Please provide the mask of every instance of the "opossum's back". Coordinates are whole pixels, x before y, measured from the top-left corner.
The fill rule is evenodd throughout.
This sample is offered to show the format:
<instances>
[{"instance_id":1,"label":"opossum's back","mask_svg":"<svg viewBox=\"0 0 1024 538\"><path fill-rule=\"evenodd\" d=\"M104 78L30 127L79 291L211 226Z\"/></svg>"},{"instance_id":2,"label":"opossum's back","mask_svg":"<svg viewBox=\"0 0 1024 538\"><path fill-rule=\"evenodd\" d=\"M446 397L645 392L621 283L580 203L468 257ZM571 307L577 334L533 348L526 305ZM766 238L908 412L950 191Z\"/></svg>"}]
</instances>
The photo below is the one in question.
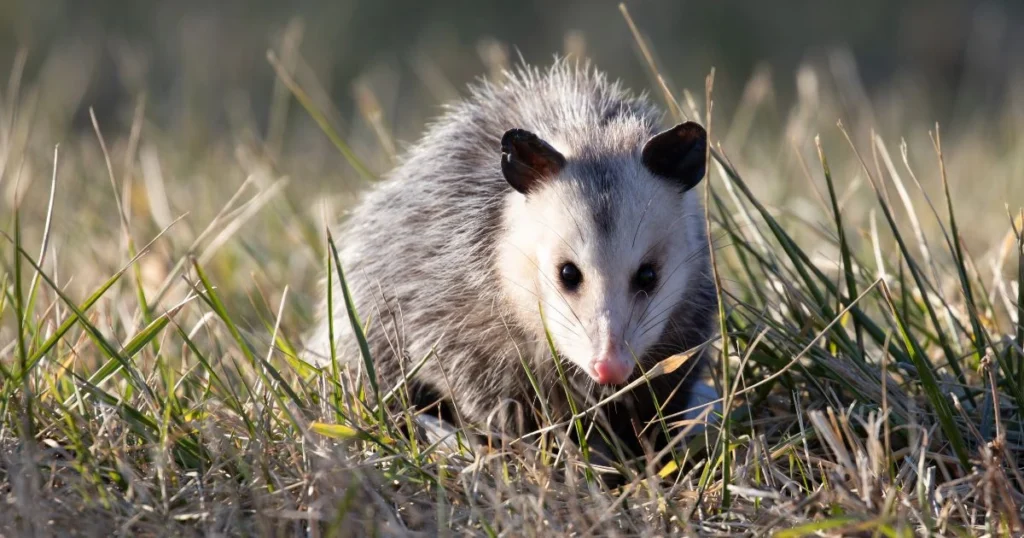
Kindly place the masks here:
<instances>
[{"instance_id":1,"label":"opossum's back","mask_svg":"<svg viewBox=\"0 0 1024 538\"><path fill-rule=\"evenodd\" d=\"M504 185L498 183L501 177L487 178L483 177L465 178L461 186L444 177L446 171L434 169L425 172L408 162L366 196L339 228L337 234L339 245L347 259L340 260L349 272L369 271L376 278L392 284L391 279L436 281L462 278L471 270L478 270L489 256L500 219L500 201Z\"/></svg>"}]
</instances>

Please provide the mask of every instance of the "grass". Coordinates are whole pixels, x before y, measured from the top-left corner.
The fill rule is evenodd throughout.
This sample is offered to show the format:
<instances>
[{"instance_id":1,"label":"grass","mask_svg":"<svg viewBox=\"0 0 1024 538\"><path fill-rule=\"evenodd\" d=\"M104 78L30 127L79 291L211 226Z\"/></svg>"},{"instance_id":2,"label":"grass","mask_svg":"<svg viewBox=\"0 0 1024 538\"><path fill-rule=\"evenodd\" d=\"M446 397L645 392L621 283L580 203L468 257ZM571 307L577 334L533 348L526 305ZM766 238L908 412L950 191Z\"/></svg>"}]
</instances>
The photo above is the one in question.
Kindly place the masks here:
<instances>
[{"instance_id":1,"label":"grass","mask_svg":"<svg viewBox=\"0 0 1024 538\"><path fill-rule=\"evenodd\" d=\"M881 109L843 94L843 84L801 96L787 116L773 105L771 84L756 75L737 104L712 107L711 79L702 105L687 91L675 92L636 31L654 86L673 116L704 119L715 142L705 187L723 305L713 378L727 410L719 425L674 448L683 460L636 477L617 490L603 488L564 440L565 425L548 424L535 441L483 446L435 442L407 432L413 419L403 390L377 385L366 346L362 373L335 364L320 370L297 359L299 337L312 321L320 274L343 279L334 245L321 231L366 183L338 185L340 178L371 178L387 167L391 136L374 106L363 107L366 130L341 133L339 120L296 53L269 55L285 95L293 94L333 146L311 144L308 130L295 146L265 140L243 120L231 139L192 153L179 134L148 123L142 99L127 132L107 138L94 115L90 131L64 138L33 115L42 81L22 89L18 71L3 96L0 267L0 535L68 534L379 535L403 534L560 535L1003 535L1021 532L1024 378L1024 201L1017 172L1024 140L997 138L991 124L963 122L953 143L941 138L946 128L911 119L899 128L908 138L893 146L865 118L884 116ZM369 392L386 395L389 407L367 405ZM374 322L348 309L357 332ZM317 203L325 189L341 196ZM884 106L914 108L908 100ZM765 126L747 128L759 114Z\"/></svg>"}]
</instances>

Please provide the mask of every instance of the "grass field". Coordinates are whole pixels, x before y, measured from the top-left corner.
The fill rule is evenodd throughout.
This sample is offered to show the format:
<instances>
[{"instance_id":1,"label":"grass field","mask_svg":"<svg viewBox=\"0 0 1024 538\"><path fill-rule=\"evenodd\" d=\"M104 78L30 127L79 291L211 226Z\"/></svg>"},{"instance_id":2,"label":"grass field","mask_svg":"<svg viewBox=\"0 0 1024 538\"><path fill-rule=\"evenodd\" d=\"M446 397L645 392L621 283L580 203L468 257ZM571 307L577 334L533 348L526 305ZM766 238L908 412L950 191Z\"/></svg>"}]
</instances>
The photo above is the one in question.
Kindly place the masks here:
<instances>
[{"instance_id":1,"label":"grass field","mask_svg":"<svg viewBox=\"0 0 1024 538\"><path fill-rule=\"evenodd\" d=\"M129 129L110 132L93 116L72 132L65 89L47 79L25 80L16 61L0 104L0 536L61 535L573 535L1002 535L1023 533L1024 381L1024 192L1022 104L1009 100L999 120L964 115L953 125L935 125L914 92L865 97L852 70L802 69L793 107L780 107L770 76L756 75L737 102L713 105L713 81L670 81L651 57L637 56L651 72L649 90L675 118L696 118L709 124L716 155L705 184L724 307L712 374L726 412L712 428L680 445L678 463L629 477L627 486L612 491L588 479L576 449L561 442L565 424L550 430L541 451L527 443L453 447L406 434L410 413L399 405L379 414L359 400L364 380L348 372L320 371L295 359L301 335L309 327L328 256L325 228L401 151L372 84L358 92L360 117L341 120L287 39L268 59L280 75L268 126L260 128L240 105L227 138L197 138L187 125L156 125L142 95ZM284 128L289 108L315 120L304 131ZM483 54L494 73L509 56ZM423 85L452 85L435 72Z\"/></svg>"}]
</instances>

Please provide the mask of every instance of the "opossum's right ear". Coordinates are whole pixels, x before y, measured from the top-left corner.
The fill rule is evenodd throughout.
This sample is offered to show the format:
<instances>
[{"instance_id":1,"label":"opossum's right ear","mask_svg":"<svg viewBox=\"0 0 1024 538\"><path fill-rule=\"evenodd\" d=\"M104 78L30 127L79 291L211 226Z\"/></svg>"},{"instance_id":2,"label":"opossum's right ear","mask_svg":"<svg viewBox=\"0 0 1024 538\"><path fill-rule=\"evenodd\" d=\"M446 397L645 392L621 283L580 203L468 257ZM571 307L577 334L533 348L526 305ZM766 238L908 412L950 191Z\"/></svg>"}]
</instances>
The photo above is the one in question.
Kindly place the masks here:
<instances>
[{"instance_id":1,"label":"opossum's right ear","mask_svg":"<svg viewBox=\"0 0 1024 538\"><path fill-rule=\"evenodd\" d=\"M642 151L642 163L651 173L678 183L684 192L696 186L704 177L706 168L707 134L703 127L693 122L685 122L652 137L645 145Z\"/></svg>"},{"instance_id":2,"label":"opossum's right ear","mask_svg":"<svg viewBox=\"0 0 1024 538\"><path fill-rule=\"evenodd\" d=\"M523 194L527 194L538 186L545 180L557 175L565 165L565 157L547 143L531 132L521 129L512 129L505 132L501 140L501 168L506 181L517 191Z\"/></svg>"}]
</instances>

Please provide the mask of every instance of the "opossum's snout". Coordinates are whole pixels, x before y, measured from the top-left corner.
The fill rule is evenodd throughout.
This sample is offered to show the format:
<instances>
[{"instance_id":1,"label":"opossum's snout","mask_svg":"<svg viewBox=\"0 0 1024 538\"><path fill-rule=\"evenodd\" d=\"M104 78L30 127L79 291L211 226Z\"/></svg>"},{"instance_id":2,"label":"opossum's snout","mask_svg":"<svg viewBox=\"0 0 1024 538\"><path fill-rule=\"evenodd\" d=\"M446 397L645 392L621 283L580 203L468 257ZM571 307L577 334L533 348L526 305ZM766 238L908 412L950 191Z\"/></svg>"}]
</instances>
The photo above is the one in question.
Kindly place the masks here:
<instances>
[{"instance_id":1,"label":"opossum's snout","mask_svg":"<svg viewBox=\"0 0 1024 538\"><path fill-rule=\"evenodd\" d=\"M591 363L591 375L597 383L604 385L619 385L625 383L629 378L632 373L634 366L634 362L631 356L619 354L600 356Z\"/></svg>"},{"instance_id":2,"label":"opossum's snout","mask_svg":"<svg viewBox=\"0 0 1024 538\"><path fill-rule=\"evenodd\" d=\"M601 343L594 347L592 356L586 369L588 374L598 383L604 385L620 385L626 382L632 374L635 365L635 361L632 354L620 337L614 335L621 334L621 330L612 320L612 316L607 314L599 316L594 336L594 340Z\"/></svg>"}]
</instances>

